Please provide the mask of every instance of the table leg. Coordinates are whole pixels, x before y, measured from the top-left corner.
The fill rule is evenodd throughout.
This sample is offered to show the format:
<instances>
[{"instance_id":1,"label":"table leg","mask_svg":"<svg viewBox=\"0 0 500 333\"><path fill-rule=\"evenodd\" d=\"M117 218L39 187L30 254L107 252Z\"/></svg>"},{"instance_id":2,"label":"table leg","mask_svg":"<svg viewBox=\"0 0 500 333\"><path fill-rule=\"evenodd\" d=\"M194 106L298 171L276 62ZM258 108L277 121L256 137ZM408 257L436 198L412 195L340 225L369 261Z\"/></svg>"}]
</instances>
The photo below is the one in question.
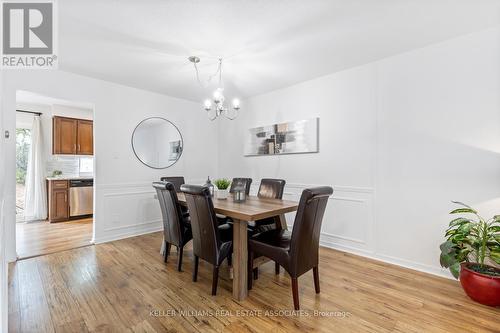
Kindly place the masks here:
<instances>
[{"instance_id":1,"label":"table leg","mask_svg":"<svg viewBox=\"0 0 500 333\"><path fill-rule=\"evenodd\" d=\"M284 214L280 214L278 217L280 225L281 225L281 229L283 230L287 230L287 224L286 219Z\"/></svg>"},{"instance_id":2,"label":"table leg","mask_svg":"<svg viewBox=\"0 0 500 333\"><path fill-rule=\"evenodd\" d=\"M246 299L248 293L247 284L247 267L248 263L247 232L247 222L240 220L234 220L233 229L233 298L240 301Z\"/></svg>"}]
</instances>

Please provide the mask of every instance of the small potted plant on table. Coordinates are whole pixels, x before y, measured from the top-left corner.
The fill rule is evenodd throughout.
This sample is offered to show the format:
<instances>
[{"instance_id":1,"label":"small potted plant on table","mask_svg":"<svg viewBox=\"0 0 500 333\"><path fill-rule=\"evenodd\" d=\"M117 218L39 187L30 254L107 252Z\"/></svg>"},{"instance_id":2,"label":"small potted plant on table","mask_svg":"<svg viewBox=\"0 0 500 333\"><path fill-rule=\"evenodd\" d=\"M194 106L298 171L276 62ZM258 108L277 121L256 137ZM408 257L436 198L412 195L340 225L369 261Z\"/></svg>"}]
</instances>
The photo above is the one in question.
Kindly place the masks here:
<instances>
[{"instance_id":1,"label":"small potted plant on table","mask_svg":"<svg viewBox=\"0 0 500 333\"><path fill-rule=\"evenodd\" d=\"M215 193L215 197L218 199L227 199L229 190L229 187L231 183L228 179L222 178L214 181L215 186L216 188Z\"/></svg>"},{"instance_id":2,"label":"small potted plant on table","mask_svg":"<svg viewBox=\"0 0 500 333\"><path fill-rule=\"evenodd\" d=\"M492 306L500 306L500 214L487 220L480 216L476 210L465 204L458 202L453 202L461 206L449 213L454 215L465 214L452 220L445 234L446 240L440 247L441 251L440 262L442 267L449 268L454 277L459 279L464 290L470 298L482 304Z\"/></svg>"}]
</instances>

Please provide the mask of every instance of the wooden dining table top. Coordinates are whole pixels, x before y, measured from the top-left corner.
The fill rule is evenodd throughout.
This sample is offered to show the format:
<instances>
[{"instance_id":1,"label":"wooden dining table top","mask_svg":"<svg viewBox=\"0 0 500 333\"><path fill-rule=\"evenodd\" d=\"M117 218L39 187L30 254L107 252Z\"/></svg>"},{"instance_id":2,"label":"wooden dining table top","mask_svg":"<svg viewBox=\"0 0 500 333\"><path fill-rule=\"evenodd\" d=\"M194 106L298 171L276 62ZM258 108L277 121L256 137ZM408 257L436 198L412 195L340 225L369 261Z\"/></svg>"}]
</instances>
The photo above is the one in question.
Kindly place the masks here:
<instances>
[{"instance_id":1,"label":"wooden dining table top","mask_svg":"<svg viewBox=\"0 0 500 333\"><path fill-rule=\"evenodd\" d=\"M244 202L234 202L233 198L230 196L226 199L213 199L213 203L215 212L235 219L247 221L254 221L263 219L295 211L298 209L298 202L286 200L276 199L260 198L256 196L248 196ZM186 206L186 201L184 193L178 193L178 199L180 204Z\"/></svg>"}]
</instances>

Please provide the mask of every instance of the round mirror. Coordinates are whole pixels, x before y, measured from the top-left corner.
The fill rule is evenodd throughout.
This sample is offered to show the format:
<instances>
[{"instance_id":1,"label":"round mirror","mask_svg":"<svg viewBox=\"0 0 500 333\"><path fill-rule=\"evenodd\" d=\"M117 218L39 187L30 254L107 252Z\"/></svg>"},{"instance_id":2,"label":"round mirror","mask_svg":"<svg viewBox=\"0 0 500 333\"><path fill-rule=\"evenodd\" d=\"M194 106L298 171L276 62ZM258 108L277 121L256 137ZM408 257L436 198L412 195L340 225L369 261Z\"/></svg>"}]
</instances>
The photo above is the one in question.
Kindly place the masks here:
<instances>
[{"instance_id":1,"label":"round mirror","mask_svg":"<svg viewBox=\"0 0 500 333\"><path fill-rule=\"evenodd\" d=\"M140 161L149 167L157 169L162 169L170 167L180 158L183 150L183 140L180 132L176 126L168 120L158 117L153 117L144 120L138 124L133 133L132 138L132 146L135 154Z\"/></svg>"}]
</instances>

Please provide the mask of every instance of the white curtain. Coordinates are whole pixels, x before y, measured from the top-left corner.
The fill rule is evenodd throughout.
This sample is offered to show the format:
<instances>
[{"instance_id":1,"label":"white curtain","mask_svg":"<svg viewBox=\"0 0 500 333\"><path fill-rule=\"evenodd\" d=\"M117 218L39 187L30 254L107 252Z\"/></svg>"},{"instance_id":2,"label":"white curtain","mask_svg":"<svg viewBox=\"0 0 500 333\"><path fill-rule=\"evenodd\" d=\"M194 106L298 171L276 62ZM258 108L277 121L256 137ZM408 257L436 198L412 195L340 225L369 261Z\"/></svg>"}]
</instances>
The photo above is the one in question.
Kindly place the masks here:
<instances>
[{"instance_id":1,"label":"white curtain","mask_svg":"<svg viewBox=\"0 0 500 333\"><path fill-rule=\"evenodd\" d=\"M47 218L47 204L45 178L45 170L44 155L43 138L41 130L41 121L40 116L36 115L33 120L33 124L31 132L31 136L32 140L29 153L28 159L25 188L25 202L24 217L26 221L39 220L43 220Z\"/></svg>"}]
</instances>

